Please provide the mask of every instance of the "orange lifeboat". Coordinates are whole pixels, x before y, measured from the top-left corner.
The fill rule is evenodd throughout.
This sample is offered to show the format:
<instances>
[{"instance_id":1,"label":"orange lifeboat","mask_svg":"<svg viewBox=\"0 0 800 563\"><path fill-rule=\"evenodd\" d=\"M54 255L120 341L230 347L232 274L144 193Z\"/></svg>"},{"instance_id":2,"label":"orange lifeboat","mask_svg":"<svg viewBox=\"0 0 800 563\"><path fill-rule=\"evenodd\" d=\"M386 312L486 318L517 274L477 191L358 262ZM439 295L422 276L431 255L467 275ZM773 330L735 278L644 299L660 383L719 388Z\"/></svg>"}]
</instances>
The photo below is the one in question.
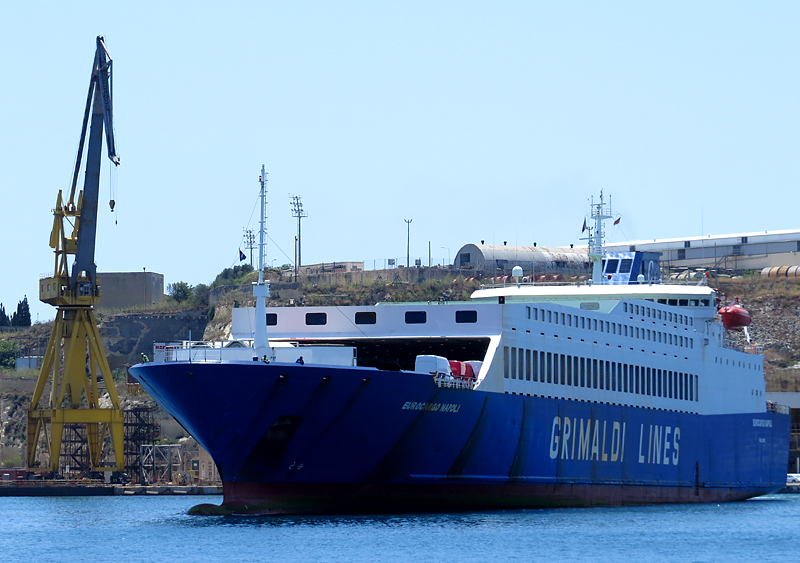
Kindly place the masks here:
<instances>
[{"instance_id":1,"label":"orange lifeboat","mask_svg":"<svg viewBox=\"0 0 800 563\"><path fill-rule=\"evenodd\" d=\"M728 330L741 331L751 323L751 317L749 312L740 305L738 298L735 298L733 304L720 308L719 313L724 327Z\"/></svg>"}]
</instances>

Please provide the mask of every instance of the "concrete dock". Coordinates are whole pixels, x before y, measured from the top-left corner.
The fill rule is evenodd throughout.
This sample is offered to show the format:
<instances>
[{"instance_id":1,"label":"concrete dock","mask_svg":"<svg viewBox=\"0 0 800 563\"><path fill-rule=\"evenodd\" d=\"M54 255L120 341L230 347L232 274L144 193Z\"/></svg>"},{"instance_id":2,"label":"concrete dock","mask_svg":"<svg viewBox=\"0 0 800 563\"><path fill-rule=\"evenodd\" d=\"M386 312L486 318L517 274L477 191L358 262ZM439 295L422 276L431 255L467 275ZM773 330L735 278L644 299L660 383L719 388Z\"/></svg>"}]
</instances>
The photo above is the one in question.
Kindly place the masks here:
<instances>
[{"instance_id":1,"label":"concrete dock","mask_svg":"<svg viewBox=\"0 0 800 563\"><path fill-rule=\"evenodd\" d=\"M140 485L117 485L98 483L84 483L68 481L8 481L0 483L0 497L60 496L131 496L135 495L144 496L171 495L222 495L222 485L181 485L161 484L144 486Z\"/></svg>"}]
</instances>

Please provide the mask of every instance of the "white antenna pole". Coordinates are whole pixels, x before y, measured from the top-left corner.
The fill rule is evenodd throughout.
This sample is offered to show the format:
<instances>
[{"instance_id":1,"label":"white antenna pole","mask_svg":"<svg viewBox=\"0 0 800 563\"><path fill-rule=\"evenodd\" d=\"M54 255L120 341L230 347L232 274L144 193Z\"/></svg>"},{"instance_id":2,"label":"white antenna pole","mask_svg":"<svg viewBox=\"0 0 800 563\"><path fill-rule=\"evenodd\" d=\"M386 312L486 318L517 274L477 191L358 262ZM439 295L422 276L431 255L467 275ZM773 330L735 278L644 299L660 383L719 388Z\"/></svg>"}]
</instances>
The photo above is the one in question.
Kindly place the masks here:
<instances>
[{"instance_id":1,"label":"white antenna pole","mask_svg":"<svg viewBox=\"0 0 800 563\"><path fill-rule=\"evenodd\" d=\"M266 192L267 174L265 170L265 166L262 163L261 174L259 178L261 187L260 196L261 211L260 213L259 248L259 260L258 264L259 270L259 283L263 283L263 272L266 260L266 213Z\"/></svg>"},{"instance_id":2,"label":"white antenna pole","mask_svg":"<svg viewBox=\"0 0 800 563\"><path fill-rule=\"evenodd\" d=\"M263 276L265 257L266 205L266 172L263 163L259 180L261 185L260 197L261 201L260 234L259 245L259 261L258 282L253 285L253 294L256 298L256 303L254 335L254 347L257 359L261 359L269 353L272 360L272 350L270 349L266 330L266 299L269 295L269 282L264 283Z\"/></svg>"},{"instance_id":3,"label":"white antenna pole","mask_svg":"<svg viewBox=\"0 0 800 563\"><path fill-rule=\"evenodd\" d=\"M589 244L589 257L592 262L592 284L602 284L604 281L602 275L602 261L604 253L603 248L604 244L603 221L613 217L609 204L605 204L603 200L603 194L601 189L600 198L600 203L595 204L593 198L591 201L591 217L594 221L594 227L590 230L590 234L588 238Z\"/></svg>"}]
</instances>

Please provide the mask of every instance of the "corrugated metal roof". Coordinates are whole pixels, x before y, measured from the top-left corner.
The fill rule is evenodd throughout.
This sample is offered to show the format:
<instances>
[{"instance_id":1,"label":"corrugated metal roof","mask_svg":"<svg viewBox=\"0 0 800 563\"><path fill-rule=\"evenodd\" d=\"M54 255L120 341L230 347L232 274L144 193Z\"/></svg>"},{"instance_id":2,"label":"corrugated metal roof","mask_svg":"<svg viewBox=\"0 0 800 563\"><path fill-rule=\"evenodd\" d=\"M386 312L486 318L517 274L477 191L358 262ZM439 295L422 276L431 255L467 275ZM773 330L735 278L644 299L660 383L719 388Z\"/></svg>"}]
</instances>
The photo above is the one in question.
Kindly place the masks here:
<instances>
[{"instance_id":1,"label":"corrugated metal roof","mask_svg":"<svg viewBox=\"0 0 800 563\"><path fill-rule=\"evenodd\" d=\"M482 254L485 261L498 260L533 262L553 261L585 263L588 259L588 249L584 247L577 248L561 247L508 246L504 245L474 245Z\"/></svg>"}]
</instances>

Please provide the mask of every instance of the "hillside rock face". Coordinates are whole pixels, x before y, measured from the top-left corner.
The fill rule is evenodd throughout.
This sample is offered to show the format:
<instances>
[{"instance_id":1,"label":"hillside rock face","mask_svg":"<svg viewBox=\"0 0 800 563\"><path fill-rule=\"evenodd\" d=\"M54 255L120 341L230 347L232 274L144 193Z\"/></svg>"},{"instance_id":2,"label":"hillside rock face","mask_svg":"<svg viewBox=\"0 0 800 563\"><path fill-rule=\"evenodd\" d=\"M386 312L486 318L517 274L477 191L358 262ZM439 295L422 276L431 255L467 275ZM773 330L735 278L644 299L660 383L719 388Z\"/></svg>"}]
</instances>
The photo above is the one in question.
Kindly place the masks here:
<instances>
[{"instance_id":1,"label":"hillside rock face","mask_svg":"<svg viewBox=\"0 0 800 563\"><path fill-rule=\"evenodd\" d=\"M98 329L107 352L111 370L139 362L141 352L152 357L154 342L181 340L201 340L208 322L204 311L191 310L171 313L137 314L123 314L107 317L98 323Z\"/></svg>"},{"instance_id":2,"label":"hillside rock face","mask_svg":"<svg viewBox=\"0 0 800 563\"><path fill-rule=\"evenodd\" d=\"M741 304L751 313L752 323L749 328L751 337L755 344L764 346L764 362L767 392L800 392L800 321L800 285L795 283L789 284L780 281L760 282L754 283L719 283L719 291L727 295L729 301L736 297L740 299ZM729 332L728 336L741 343L745 342L744 334Z\"/></svg>"}]
</instances>

